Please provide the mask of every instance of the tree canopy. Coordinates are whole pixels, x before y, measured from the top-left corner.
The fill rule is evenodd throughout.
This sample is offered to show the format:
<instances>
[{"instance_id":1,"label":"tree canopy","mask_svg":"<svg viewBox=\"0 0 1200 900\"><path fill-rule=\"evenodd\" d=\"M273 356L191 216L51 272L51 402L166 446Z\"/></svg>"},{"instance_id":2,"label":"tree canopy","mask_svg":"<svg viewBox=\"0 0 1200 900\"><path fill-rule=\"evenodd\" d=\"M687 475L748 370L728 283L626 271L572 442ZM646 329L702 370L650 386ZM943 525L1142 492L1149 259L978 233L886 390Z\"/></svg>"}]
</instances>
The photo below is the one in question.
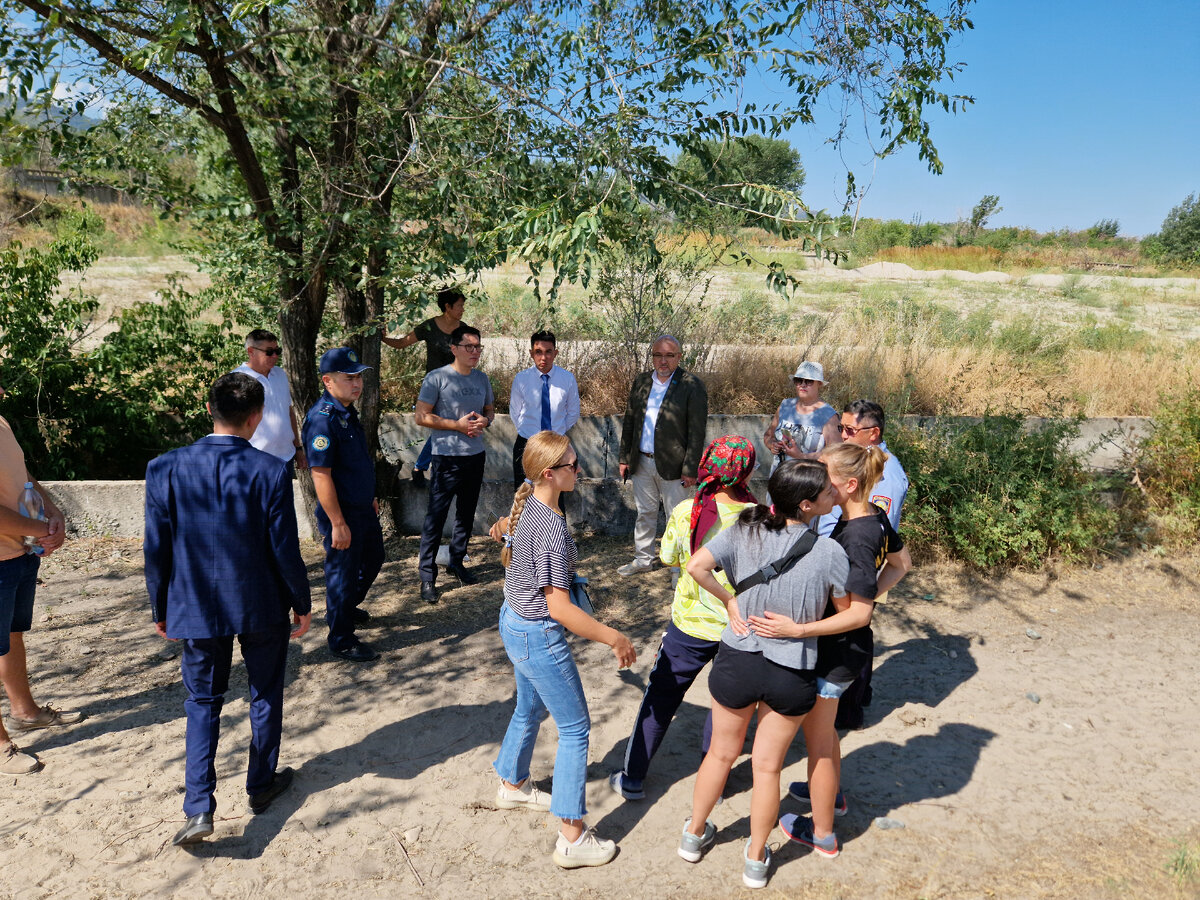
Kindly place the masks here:
<instances>
[{"instance_id":1,"label":"tree canopy","mask_svg":"<svg viewBox=\"0 0 1200 900\"><path fill-rule=\"evenodd\" d=\"M742 192L747 188L773 189L799 197L806 176L798 152L788 141L756 134L750 134L725 140L705 139L691 151L681 153L676 163L677 179L705 194L720 197L734 210L741 205ZM755 225L772 225L758 210L737 210L735 220L738 224ZM789 218L793 217L799 210L790 209L781 211Z\"/></svg>"},{"instance_id":2,"label":"tree canopy","mask_svg":"<svg viewBox=\"0 0 1200 900\"><path fill-rule=\"evenodd\" d=\"M4 90L27 111L72 98L79 112L98 96L116 113L83 135L47 119L8 120L11 133L48 138L65 165L103 162L144 172L138 190L181 203L210 225L207 265L229 295L279 321L299 404L317 396L316 364L320 340L355 343L368 364L379 365L378 330L442 278L476 272L505 259L524 260L553 290L562 279L588 283L606 246L653 247L654 213L670 212L684 226L707 224L693 214L699 199L755 215L794 235L815 234L829 217L804 209L791 183L746 184L734 196L678 176L673 156L712 157L705 149L754 132L775 138L796 123L811 122L818 100L842 107L845 122L864 113L877 127L883 155L910 144L935 172L941 168L927 118L930 108L956 111L971 99L945 90L962 65L949 57L953 39L970 26L968 0L802 0L781 6L769 0L593 0L433 0L405 3L370 0L107 0L0 0ZM771 78L785 99L760 107L746 100L742 89L750 78ZM162 160L182 147L196 160L191 182ZM361 401L370 434L377 420L377 395L372 389Z\"/></svg>"}]
</instances>

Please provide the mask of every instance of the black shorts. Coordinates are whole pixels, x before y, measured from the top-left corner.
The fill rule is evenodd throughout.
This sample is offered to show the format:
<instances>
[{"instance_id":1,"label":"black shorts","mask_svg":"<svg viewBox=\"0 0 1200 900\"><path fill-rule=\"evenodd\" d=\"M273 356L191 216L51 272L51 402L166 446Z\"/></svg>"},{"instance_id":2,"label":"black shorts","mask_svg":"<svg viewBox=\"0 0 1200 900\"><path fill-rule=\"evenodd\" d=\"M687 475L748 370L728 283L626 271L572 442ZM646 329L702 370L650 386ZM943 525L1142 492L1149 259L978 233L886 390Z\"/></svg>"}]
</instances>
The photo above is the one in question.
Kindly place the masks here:
<instances>
[{"instance_id":1,"label":"black shorts","mask_svg":"<svg viewBox=\"0 0 1200 900\"><path fill-rule=\"evenodd\" d=\"M873 658L873 632L869 625L845 633L820 636L818 646L817 674L826 680L846 687L854 681Z\"/></svg>"},{"instance_id":2,"label":"black shorts","mask_svg":"<svg viewBox=\"0 0 1200 900\"><path fill-rule=\"evenodd\" d=\"M810 711L814 705L817 694L816 672L812 670L797 670L769 661L762 653L742 651L721 643L709 677L709 692L715 701L730 709L742 709L762 701L774 711L784 716L801 716Z\"/></svg>"}]
</instances>

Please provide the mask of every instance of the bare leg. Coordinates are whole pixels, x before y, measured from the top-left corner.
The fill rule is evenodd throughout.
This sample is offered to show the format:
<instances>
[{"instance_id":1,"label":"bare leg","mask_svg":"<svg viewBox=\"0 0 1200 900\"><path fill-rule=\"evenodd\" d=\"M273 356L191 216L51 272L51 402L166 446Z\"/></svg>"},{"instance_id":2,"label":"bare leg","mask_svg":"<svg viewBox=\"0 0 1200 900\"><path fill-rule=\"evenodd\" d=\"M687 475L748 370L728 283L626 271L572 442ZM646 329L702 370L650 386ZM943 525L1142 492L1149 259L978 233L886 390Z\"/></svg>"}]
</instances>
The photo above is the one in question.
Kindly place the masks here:
<instances>
[{"instance_id":1,"label":"bare leg","mask_svg":"<svg viewBox=\"0 0 1200 900\"><path fill-rule=\"evenodd\" d=\"M713 721L712 741L698 772L694 789L692 818L689 827L690 832L696 835L703 835L706 821L720 796L732 767L741 751L749 721L755 710L755 704L735 711L713 701L712 705Z\"/></svg>"},{"instance_id":2,"label":"bare leg","mask_svg":"<svg viewBox=\"0 0 1200 900\"><path fill-rule=\"evenodd\" d=\"M28 679L24 633L14 632L10 634L10 648L8 653L0 657L0 676L9 700L12 714L17 717L29 719L38 716L40 709L33 700Z\"/></svg>"},{"instance_id":3,"label":"bare leg","mask_svg":"<svg viewBox=\"0 0 1200 900\"><path fill-rule=\"evenodd\" d=\"M570 820L562 818L560 832L567 841L573 843L579 839L583 833L585 827L583 819L576 819Z\"/></svg>"},{"instance_id":4,"label":"bare leg","mask_svg":"<svg viewBox=\"0 0 1200 900\"><path fill-rule=\"evenodd\" d=\"M805 717L801 716L784 716L772 710L764 704L760 704L759 717L752 754L754 785L751 801L751 839L747 854L750 859L762 861L767 840L777 821L780 801L780 774L785 755Z\"/></svg>"},{"instance_id":5,"label":"bare leg","mask_svg":"<svg viewBox=\"0 0 1200 900\"><path fill-rule=\"evenodd\" d=\"M812 710L802 721L808 757L809 792L811 801L814 836L819 839L826 837L833 832L834 805L840 779L840 744L834 724L838 705L838 699L818 698Z\"/></svg>"}]
</instances>

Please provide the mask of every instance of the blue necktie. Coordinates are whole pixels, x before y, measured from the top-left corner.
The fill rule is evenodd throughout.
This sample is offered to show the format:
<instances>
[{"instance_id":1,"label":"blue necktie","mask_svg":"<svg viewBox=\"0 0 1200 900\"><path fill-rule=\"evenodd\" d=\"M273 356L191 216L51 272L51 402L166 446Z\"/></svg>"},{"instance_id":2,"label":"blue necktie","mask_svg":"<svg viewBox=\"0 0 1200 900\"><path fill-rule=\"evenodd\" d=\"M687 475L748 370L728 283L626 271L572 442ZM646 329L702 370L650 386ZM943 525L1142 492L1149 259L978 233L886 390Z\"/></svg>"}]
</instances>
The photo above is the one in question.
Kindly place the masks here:
<instances>
[{"instance_id":1,"label":"blue necktie","mask_svg":"<svg viewBox=\"0 0 1200 900\"><path fill-rule=\"evenodd\" d=\"M541 374L542 383L541 394L541 430L546 431L551 430L552 422L551 415L550 392L550 378L549 374Z\"/></svg>"}]
</instances>

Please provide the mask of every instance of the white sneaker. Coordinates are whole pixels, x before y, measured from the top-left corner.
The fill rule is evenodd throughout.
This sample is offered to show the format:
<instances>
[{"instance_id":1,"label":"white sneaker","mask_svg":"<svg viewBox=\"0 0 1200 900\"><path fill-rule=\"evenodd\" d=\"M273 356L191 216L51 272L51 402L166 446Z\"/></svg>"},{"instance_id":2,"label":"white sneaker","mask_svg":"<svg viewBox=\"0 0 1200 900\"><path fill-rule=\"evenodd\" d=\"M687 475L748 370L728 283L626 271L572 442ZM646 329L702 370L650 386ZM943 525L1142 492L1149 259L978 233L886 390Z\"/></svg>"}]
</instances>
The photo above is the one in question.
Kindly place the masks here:
<instances>
[{"instance_id":1,"label":"white sneaker","mask_svg":"<svg viewBox=\"0 0 1200 900\"><path fill-rule=\"evenodd\" d=\"M604 865L612 860L616 854L617 847L614 841L598 839L590 829L585 826L584 832L577 842L571 843L559 832L552 860L562 868L572 868Z\"/></svg>"},{"instance_id":2,"label":"white sneaker","mask_svg":"<svg viewBox=\"0 0 1200 900\"><path fill-rule=\"evenodd\" d=\"M499 786L496 797L496 805L502 809L526 808L541 811L550 811L552 795L541 791L532 784L531 779L527 778L520 788L516 789L507 788L502 780Z\"/></svg>"}]
</instances>

